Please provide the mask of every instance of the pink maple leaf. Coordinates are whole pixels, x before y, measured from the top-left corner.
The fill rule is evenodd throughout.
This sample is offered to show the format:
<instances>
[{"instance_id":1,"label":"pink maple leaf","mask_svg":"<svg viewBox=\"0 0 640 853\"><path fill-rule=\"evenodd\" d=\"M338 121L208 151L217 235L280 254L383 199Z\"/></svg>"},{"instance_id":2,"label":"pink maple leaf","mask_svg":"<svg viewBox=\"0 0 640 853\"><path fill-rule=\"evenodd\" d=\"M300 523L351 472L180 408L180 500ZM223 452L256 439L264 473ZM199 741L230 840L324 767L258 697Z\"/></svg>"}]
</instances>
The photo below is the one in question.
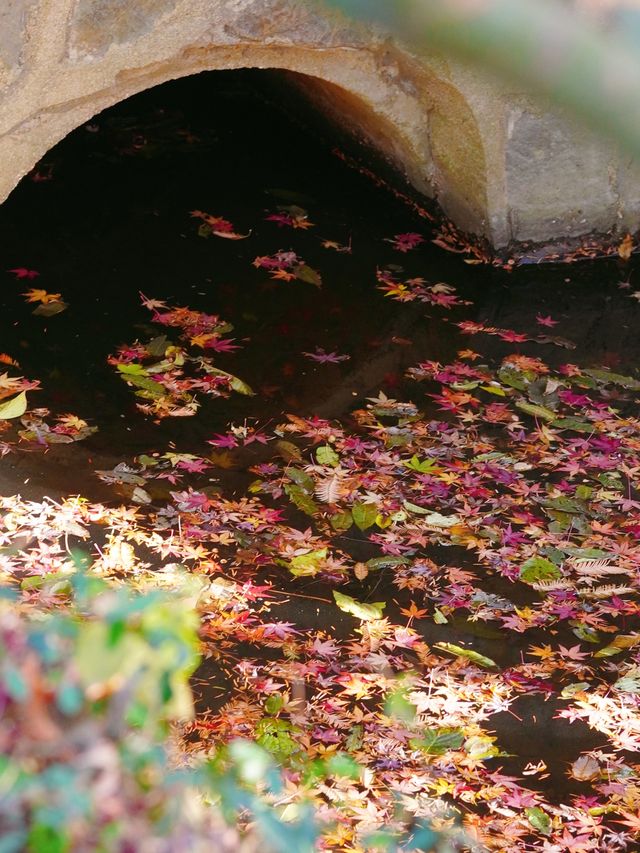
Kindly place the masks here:
<instances>
[{"instance_id":1,"label":"pink maple leaf","mask_svg":"<svg viewBox=\"0 0 640 853\"><path fill-rule=\"evenodd\" d=\"M241 348L241 346L233 343L234 338L226 339L209 338L205 343L205 348L214 350L216 352L231 352Z\"/></svg>"},{"instance_id":2,"label":"pink maple leaf","mask_svg":"<svg viewBox=\"0 0 640 853\"><path fill-rule=\"evenodd\" d=\"M548 327L552 327L558 324L559 321L553 320L550 315L544 316L543 317L539 312L536 316L536 322L540 325Z\"/></svg>"},{"instance_id":3,"label":"pink maple leaf","mask_svg":"<svg viewBox=\"0 0 640 853\"><path fill-rule=\"evenodd\" d=\"M503 340L510 342L523 342L528 340L528 336L522 333L518 333L512 330L505 330L498 333L498 336Z\"/></svg>"},{"instance_id":4,"label":"pink maple leaf","mask_svg":"<svg viewBox=\"0 0 640 853\"><path fill-rule=\"evenodd\" d=\"M233 434L221 435L223 434L216 434L213 439L207 441L207 443L215 447L228 448L234 448L238 446L238 442L236 438Z\"/></svg>"},{"instance_id":5,"label":"pink maple leaf","mask_svg":"<svg viewBox=\"0 0 640 853\"><path fill-rule=\"evenodd\" d=\"M338 355L335 351L328 353L321 347L316 347L316 348L314 353L306 352L301 353L311 360L321 363L339 363L350 359L350 355Z\"/></svg>"}]
</instances>

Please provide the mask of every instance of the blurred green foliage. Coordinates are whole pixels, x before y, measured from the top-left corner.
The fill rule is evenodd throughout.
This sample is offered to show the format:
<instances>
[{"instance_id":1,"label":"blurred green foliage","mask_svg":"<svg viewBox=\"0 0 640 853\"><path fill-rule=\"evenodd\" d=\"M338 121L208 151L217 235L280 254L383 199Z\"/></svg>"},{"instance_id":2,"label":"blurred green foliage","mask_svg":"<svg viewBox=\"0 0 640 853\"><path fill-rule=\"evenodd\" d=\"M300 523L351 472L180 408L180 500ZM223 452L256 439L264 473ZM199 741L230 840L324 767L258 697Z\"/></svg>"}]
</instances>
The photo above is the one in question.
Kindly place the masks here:
<instances>
[{"instance_id":1,"label":"blurred green foliage","mask_svg":"<svg viewBox=\"0 0 640 853\"><path fill-rule=\"evenodd\" d=\"M609 27L603 27L576 11L575 4L564 0L326 0L330 5L363 22L377 24L396 35L415 50L436 49L478 64L483 70L497 73L507 82L521 84L565 107L595 130L612 137L632 155L640 156L640 9L621 3Z\"/></svg>"},{"instance_id":2,"label":"blurred green foliage","mask_svg":"<svg viewBox=\"0 0 640 853\"><path fill-rule=\"evenodd\" d=\"M232 741L210 756L183 755L173 724L193 717L189 679L198 663L198 621L188 577L183 592L133 591L126 586L114 587L82 570L79 560L76 573L61 578L52 575L42 585L57 592L46 608L25 604L5 588L0 591L0 853L83 853L87 851L154 853L217 851L221 853L253 853L259 849L283 853L313 853L320 833L312 803L304 800L304 791L328 777L359 778L360 768L351 757L341 752L322 759L307 759L290 736L292 725L283 715L280 696L270 697L258 727L258 742ZM407 837L381 831L370 839L369 850L448 849L440 836L419 823ZM301 796L294 801L285 792L281 766L294 762L301 779ZM249 832L237 829L251 820Z\"/></svg>"}]
</instances>

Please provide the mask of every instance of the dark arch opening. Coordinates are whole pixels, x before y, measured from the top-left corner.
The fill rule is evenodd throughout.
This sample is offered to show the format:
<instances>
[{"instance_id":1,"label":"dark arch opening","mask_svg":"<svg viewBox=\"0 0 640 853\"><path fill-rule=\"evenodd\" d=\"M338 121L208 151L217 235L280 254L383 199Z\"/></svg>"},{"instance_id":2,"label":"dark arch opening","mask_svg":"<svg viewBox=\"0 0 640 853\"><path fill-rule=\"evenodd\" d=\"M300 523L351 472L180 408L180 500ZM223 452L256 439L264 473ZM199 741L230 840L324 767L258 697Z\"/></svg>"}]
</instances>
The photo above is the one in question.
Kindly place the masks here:
<instances>
[{"instance_id":1,"label":"dark arch opening","mask_svg":"<svg viewBox=\"0 0 640 853\"><path fill-rule=\"evenodd\" d=\"M101 113L55 146L0 208L0 229L5 239L0 270L26 266L40 271L37 286L62 294L71 307L62 314L36 326L20 295L27 287L13 286L2 293L2 315L19 318L4 333L3 349L17 352L26 375L42 376L43 390L37 402L103 421L99 432L87 443L92 461L84 466L91 472L102 455L106 467L114 451L142 452L149 447L143 417L135 411L130 393L105 359L120 344L149 333L148 314L141 307L136 292L218 314L235 325L235 336L252 340L228 362L227 368L271 395L262 409L262 396L204 403L207 418L169 419L154 427L156 444L199 442L226 422L296 408L332 415L350 408L356 396L391 388L402 372L403 346L388 343L393 337L444 346L441 327L421 327L421 312L380 299L374 278L381 251L391 261L395 253L385 241L396 233L420 230L428 238L427 224L394 196L348 166L332 152L348 135L334 135L334 126L318 118L280 72L241 70L203 73L149 89ZM272 283L266 273L251 266L254 257L292 249L323 276L322 287ZM343 350L349 340L350 362L323 373L286 374L303 351L319 346ZM251 239L236 241L198 238L198 222L189 215L194 209L225 217ZM308 231L280 227L264 217L292 204L305 209L316 226ZM426 243L423 248L432 275L444 280L460 262ZM68 492L78 472L65 467L46 475ZM358 246L353 255L322 247L323 239Z\"/></svg>"}]
</instances>

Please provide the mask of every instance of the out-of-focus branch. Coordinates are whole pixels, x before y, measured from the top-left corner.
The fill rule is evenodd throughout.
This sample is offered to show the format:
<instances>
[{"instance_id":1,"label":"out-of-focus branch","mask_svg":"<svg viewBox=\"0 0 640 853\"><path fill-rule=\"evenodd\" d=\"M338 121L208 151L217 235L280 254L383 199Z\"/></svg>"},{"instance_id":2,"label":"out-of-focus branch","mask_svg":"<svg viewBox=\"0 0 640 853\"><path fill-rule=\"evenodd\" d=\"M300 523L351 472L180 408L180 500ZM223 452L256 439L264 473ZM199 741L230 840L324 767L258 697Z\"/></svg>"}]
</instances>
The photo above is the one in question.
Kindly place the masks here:
<instances>
[{"instance_id":1,"label":"out-of-focus branch","mask_svg":"<svg viewBox=\"0 0 640 853\"><path fill-rule=\"evenodd\" d=\"M524 84L549 97L557 104L568 108L595 129L612 137L640 160L640 40L631 41L638 31L633 26L604 32L564 3L557 0L324 0L355 19L381 24L415 48L437 47L499 73L504 79Z\"/></svg>"}]
</instances>

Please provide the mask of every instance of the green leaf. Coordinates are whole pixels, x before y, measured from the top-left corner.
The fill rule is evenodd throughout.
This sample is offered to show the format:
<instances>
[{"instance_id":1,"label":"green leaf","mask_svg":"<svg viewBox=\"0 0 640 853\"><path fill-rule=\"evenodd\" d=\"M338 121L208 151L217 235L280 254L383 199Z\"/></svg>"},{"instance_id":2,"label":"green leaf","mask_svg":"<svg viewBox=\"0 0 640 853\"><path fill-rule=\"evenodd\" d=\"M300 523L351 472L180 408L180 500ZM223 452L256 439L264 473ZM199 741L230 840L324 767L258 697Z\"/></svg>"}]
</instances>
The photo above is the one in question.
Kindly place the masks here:
<instances>
[{"instance_id":1,"label":"green leaf","mask_svg":"<svg viewBox=\"0 0 640 853\"><path fill-rule=\"evenodd\" d=\"M35 823L30 829L26 848L29 853L66 853L70 848L69 841L64 832L54 827L39 823Z\"/></svg>"},{"instance_id":2,"label":"green leaf","mask_svg":"<svg viewBox=\"0 0 640 853\"><path fill-rule=\"evenodd\" d=\"M600 634L588 625L582 624L578 624L572 629L575 636L583 641L595 644L601 641Z\"/></svg>"},{"instance_id":3,"label":"green leaf","mask_svg":"<svg viewBox=\"0 0 640 853\"><path fill-rule=\"evenodd\" d=\"M385 701L384 712L386 716L396 718L404 722L410 723L414 722L417 712L417 707L407 697L405 689L399 688L390 692Z\"/></svg>"},{"instance_id":4,"label":"green leaf","mask_svg":"<svg viewBox=\"0 0 640 853\"><path fill-rule=\"evenodd\" d=\"M166 396L166 391L162 385L149 377L145 375L138 375L135 373L125 373L122 377L127 383L141 389L146 394L156 399Z\"/></svg>"},{"instance_id":5,"label":"green leaf","mask_svg":"<svg viewBox=\"0 0 640 853\"><path fill-rule=\"evenodd\" d=\"M245 782L251 785L255 785L264 781L268 773L273 767L273 761L267 752L252 741L241 739L236 739L229 744L229 754L234 762L234 767L240 778Z\"/></svg>"},{"instance_id":6,"label":"green leaf","mask_svg":"<svg viewBox=\"0 0 640 853\"><path fill-rule=\"evenodd\" d=\"M590 499L592 495L594 490L592 487L585 485L579 485L575 491L576 498L583 501Z\"/></svg>"},{"instance_id":7,"label":"green leaf","mask_svg":"<svg viewBox=\"0 0 640 853\"><path fill-rule=\"evenodd\" d=\"M241 394L245 396L255 396L255 393L250 386L238 377L229 373L230 383L230 387L236 392Z\"/></svg>"},{"instance_id":8,"label":"green leaf","mask_svg":"<svg viewBox=\"0 0 640 853\"><path fill-rule=\"evenodd\" d=\"M322 568L322 564L326 561L327 553L327 548L322 548L310 552L306 554L299 555L290 560L288 564L289 570L294 576L312 576L317 574Z\"/></svg>"},{"instance_id":9,"label":"green leaf","mask_svg":"<svg viewBox=\"0 0 640 853\"><path fill-rule=\"evenodd\" d=\"M633 634L629 635L619 635L607 646L594 653L594 658L605 658L615 656L623 651L640 643L640 634Z\"/></svg>"},{"instance_id":10,"label":"green leaf","mask_svg":"<svg viewBox=\"0 0 640 853\"><path fill-rule=\"evenodd\" d=\"M436 460L428 458L421 461L415 453L410 460L404 460L402 464L411 470L421 473L428 473L441 470L437 465Z\"/></svg>"},{"instance_id":11,"label":"green leaf","mask_svg":"<svg viewBox=\"0 0 640 853\"><path fill-rule=\"evenodd\" d=\"M613 685L614 689L624 692L634 694L640 694L640 667L635 666L628 670L625 675L619 678Z\"/></svg>"},{"instance_id":12,"label":"green leaf","mask_svg":"<svg viewBox=\"0 0 640 853\"><path fill-rule=\"evenodd\" d=\"M594 425L587 421L581 420L575 417L564 417L562 418L557 418L551 422L551 426L560 429L566 429L580 432L589 433L594 432Z\"/></svg>"},{"instance_id":13,"label":"green leaf","mask_svg":"<svg viewBox=\"0 0 640 853\"><path fill-rule=\"evenodd\" d=\"M546 558L537 556L528 559L522 565L520 571L520 579L527 583L534 583L539 581L557 579L563 576L556 565Z\"/></svg>"},{"instance_id":14,"label":"green leaf","mask_svg":"<svg viewBox=\"0 0 640 853\"><path fill-rule=\"evenodd\" d=\"M282 709L284 704L284 700L282 696L278 694L274 694L269 696L265 703L265 711L269 714L273 715Z\"/></svg>"},{"instance_id":15,"label":"green leaf","mask_svg":"<svg viewBox=\"0 0 640 853\"><path fill-rule=\"evenodd\" d=\"M579 682L567 685L563 688L560 694L561 698L570 698L581 692L589 691L590 685L585 682Z\"/></svg>"},{"instance_id":16,"label":"green leaf","mask_svg":"<svg viewBox=\"0 0 640 853\"><path fill-rule=\"evenodd\" d=\"M280 439L275 442L275 446L280 454L285 460L287 463L293 460L302 461L302 455L299 448L293 443L286 440Z\"/></svg>"},{"instance_id":17,"label":"green leaf","mask_svg":"<svg viewBox=\"0 0 640 853\"><path fill-rule=\"evenodd\" d=\"M393 568L400 565L407 565L411 563L411 560L405 557L399 556L381 556L383 557L372 558L366 562L367 567L370 571L374 571L389 568Z\"/></svg>"},{"instance_id":18,"label":"green leaf","mask_svg":"<svg viewBox=\"0 0 640 853\"><path fill-rule=\"evenodd\" d=\"M504 366L499 369L498 376L500 382L521 391L525 391L527 384L527 377L513 367Z\"/></svg>"},{"instance_id":19,"label":"green leaf","mask_svg":"<svg viewBox=\"0 0 640 853\"><path fill-rule=\"evenodd\" d=\"M309 283L319 288L322 286L322 280L320 274L314 269L306 264L298 264L293 270L296 278L304 282Z\"/></svg>"},{"instance_id":20,"label":"green leaf","mask_svg":"<svg viewBox=\"0 0 640 853\"><path fill-rule=\"evenodd\" d=\"M410 744L411 747L431 755L442 755L450 750L457 750L464 744L464 735L460 729L452 728L439 728L435 729L427 729L423 737L411 739Z\"/></svg>"},{"instance_id":21,"label":"green leaf","mask_svg":"<svg viewBox=\"0 0 640 853\"><path fill-rule=\"evenodd\" d=\"M297 485L304 489L309 495L313 494L315 486L314 480L304 471L294 467L289 467L285 472L287 477Z\"/></svg>"},{"instance_id":22,"label":"green leaf","mask_svg":"<svg viewBox=\"0 0 640 853\"><path fill-rule=\"evenodd\" d=\"M323 445L316 450L316 459L319 464L324 465L328 465L334 467L338 465L340 460L338 455L330 445Z\"/></svg>"},{"instance_id":23,"label":"green leaf","mask_svg":"<svg viewBox=\"0 0 640 853\"><path fill-rule=\"evenodd\" d=\"M357 502L352 509L352 516L355 523L360 530L365 530L375 524L378 513L378 509L376 504L368 504L361 502Z\"/></svg>"},{"instance_id":24,"label":"green leaf","mask_svg":"<svg viewBox=\"0 0 640 853\"><path fill-rule=\"evenodd\" d=\"M246 396L255 396L255 393L249 385L236 376L228 372L208 365L206 369L208 373L225 377L229 382L230 387L236 392Z\"/></svg>"},{"instance_id":25,"label":"green leaf","mask_svg":"<svg viewBox=\"0 0 640 853\"><path fill-rule=\"evenodd\" d=\"M458 657L462 657L467 659L474 663L487 668L493 668L498 665L492 659L481 654L473 650L447 642L437 642L435 647L452 654Z\"/></svg>"},{"instance_id":26,"label":"green leaf","mask_svg":"<svg viewBox=\"0 0 640 853\"><path fill-rule=\"evenodd\" d=\"M372 621L382 618L382 612L386 606L386 602L364 603L359 602L350 596L346 595L334 590L333 595L337 605L340 609L363 621Z\"/></svg>"},{"instance_id":27,"label":"green leaf","mask_svg":"<svg viewBox=\"0 0 640 853\"><path fill-rule=\"evenodd\" d=\"M312 517L319 513L319 507L307 492L299 486L292 484L284 484L284 490L290 500L299 510Z\"/></svg>"},{"instance_id":28,"label":"green leaf","mask_svg":"<svg viewBox=\"0 0 640 853\"><path fill-rule=\"evenodd\" d=\"M640 390L640 381L628 376L622 375L601 369L585 369L584 373L602 383L610 383L619 385L624 388L632 390Z\"/></svg>"},{"instance_id":29,"label":"green leaf","mask_svg":"<svg viewBox=\"0 0 640 853\"><path fill-rule=\"evenodd\" d=\"M293 728L292 724L285 720L279 718L268 717L261 719L256 727L256 743L280 759L286 758L299 749L297 744L291 735Z\"/></svg>"},{"instance_id":30,"label":"green leaf","mask_svg":"<svg viewBox=\"0 0 640 853\"><path fill-rule=\"evenodd\" d=\"M356 781L360 778L360 767L356 761L350 756L342 752L337 752L330 756L327 761L327 769L328 773L334 776L340 776L349 778Z\"/></svg>"},{"instance_id":31,"label":"green leaf","mask_svg":"<svg viewBox=\"0 0 640 853\"><path fill-rule=\"evenodd\" d=\"M550 500L542 501L542 505L546 508L553 509L563 513L581 514L585 512L587 508L583 500L570 498L565 496L563 496Z\"/></svg>"},{"instance_id":32,"label":"green leaf","mask_svg":"<svg viewBox=\"0 0 640 853\"><path fill-rule=\"evenodd\" d=\"M479 387L485 391L494 395L503 397L507 396L507 392L502 388L496 385L483 385Z\"/></svg>"},{"instance_id":33,"label":"green leaf","mask_svg":"<svg viewBox=\"0 0 640 853\"><path fill-rule=\"evenodd\" d=\"M546 407L526 402L527 401L517 401L515 405L520 410L534 417L541 418L548 421L554 421L557 417L556 413Z\"/></svg>"},{"instance_id":34,"label":"green leaf","mask_svg":"<svg viewBox=\"0 0 640 853\"><path fill-rule=\"evenodd\" d=\"M529 807L525 809L525 813L531 826L543 834L548 836L551 832L551 820L549 815L539 807Z\"/></svg>"},{"instance_id":35,"label":"green leaf","mask_svg":"<svg viewBox=\"0 0 640 853\"><path fill-rule=\"evenodd\" d=\"M26 392L22 391L16 396L10 399L0 403L0 419L12 419L20 417L26 412L27 406L27 401Z\"/></svg>"},{"instance_id":36,"label":"green leaf","mask_svg":"<svg viewBox=\"0 0 640 853\"><path fill-rule=\"evenodd\" d=\"M155 357L162 357L164 356L169 342L166 335L161 335L153 338L146 344L146 349L149 355Z\"/></svg>"},{"instance_id":37,"label":"green leaf","mask_svg":"<svg viewBox=\"0 0 640 853\"><path fill-rule=\"evenodd\" d=\"M137 363L120 363L116 366L119 372L127 376L147 376L148 374L146 369L141 365Z\"/></svg>"},{"instance_id":38,"label":"green leaf","mask_svg":"<svg viewBox=\"0 0 640 853\"><path fill-rule=\"evenodd\" d=\"M353 519L350 511L345 511L336 513L330 517L330 523L332 528L337 532L342 532L347 530L353 525Z\"/></svg>"}]
</instances>

